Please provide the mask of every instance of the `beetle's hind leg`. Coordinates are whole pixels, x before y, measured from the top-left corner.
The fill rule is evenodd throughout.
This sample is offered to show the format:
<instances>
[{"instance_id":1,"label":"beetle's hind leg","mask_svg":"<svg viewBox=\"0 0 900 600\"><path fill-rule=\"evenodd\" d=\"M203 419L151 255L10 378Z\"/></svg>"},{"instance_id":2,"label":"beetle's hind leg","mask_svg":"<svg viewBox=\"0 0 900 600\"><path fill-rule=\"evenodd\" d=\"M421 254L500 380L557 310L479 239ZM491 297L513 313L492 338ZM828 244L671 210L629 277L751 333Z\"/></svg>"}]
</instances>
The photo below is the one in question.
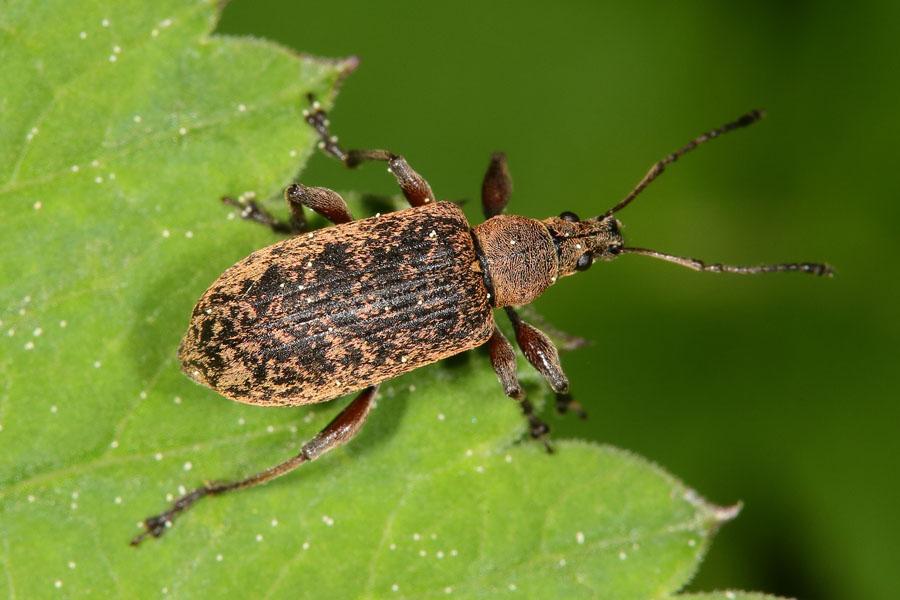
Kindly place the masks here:
<instances>
[{"instance_id":1,"label":"beetle's hind leg","mask_svg":"<svg viewBox=\"0 0 900 600\"><path fill-rule=\"evenodd\" d=\"M355 168L364 162L373 161L382 161L388 163L388 169L395 177L404 195L411 205L415 207L422 206L434 201L434 195L427 181L411 168L403 157L386 150L378 149L345 151L338 143L338 138L330 133L329 127L330 123L325 112L318 101L310 94L309 99L311 105L309 110L304 110L304 117L309 125L313 127L320 136L319 148L343 162L346 167Z\"/></svg>"},{"instance_id":2,"label":"beetle's hind leg","mask_svg":"<svg viewBox=\"0 0 900 600\"><path fill-rule=\"evenodd\" d=\"M131 541L131 546L137 546L147 536L159 537L172 526L176 517L181 513L187 510L197 501L206 496L222 494L262 484L287 473L307 462L314 460L326 452L349 441L359 432L367 417L376 396L378 386L371 386L363 391L319 433L303 445L300 453L296 456L247 478L232 482L206 482L203 487L194 490L175 501L169 510L147 519L143 522L145 530Z\"/></svg>"}]
</instances>

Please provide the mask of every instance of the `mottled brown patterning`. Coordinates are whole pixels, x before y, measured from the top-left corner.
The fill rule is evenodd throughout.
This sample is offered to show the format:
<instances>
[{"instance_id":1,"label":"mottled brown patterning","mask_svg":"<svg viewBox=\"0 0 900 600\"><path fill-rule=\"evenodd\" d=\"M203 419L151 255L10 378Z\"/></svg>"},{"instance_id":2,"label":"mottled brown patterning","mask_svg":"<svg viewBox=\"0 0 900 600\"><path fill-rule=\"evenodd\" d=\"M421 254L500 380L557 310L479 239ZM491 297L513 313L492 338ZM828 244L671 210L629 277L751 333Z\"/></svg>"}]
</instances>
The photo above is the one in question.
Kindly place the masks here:
<instances>
[{"instance_id":1,"label":"mottled brown patterning","mask_svg":"<svg viewBox=\"0 0 900 600\"><path fill-rule=\"evenodd\" d=\"M243 479L227 482L209 482L177 499L169 509L144 521L145 531L131 541L135 546L148 536L157 537L200 498L255 486L278 477L352 439L361 429L376 399L378 383L488 342L490 359L506 395L520 402L532 436L544 440L550 428L537 417L518 380L514 348L494 322L492 308L504 308L524 357L557 393L557 410L586 416L579 404L572 401L556 347L547 335L521 319L513 307L530 303L560 278L628 253L652 256L700 271L751 273L791 270L831 276L831 268L821 263L797 263L749 267L714 264L626 245L615 213L627 205L671 163L700 144L761 118L759 110L699 137L655 164L628 196L604 214L583 220L570 211L541 221L503 213L512 189L505 154L494 153L482 186L482 211L488 220L472 229L457 205L436 201L430 185L400 156L386 150L344 150L330 133L325 112L315 101L304 117L322 138L319 146L351 168L368 161L385 161L412 209L354 222L348 206L336 191L294 183L284 193L291 212L291 225L280 223L252 201L241 205L242 216L298 236L257 251L227 270L199 299L178 354L186 375L233 400L258 405L303 405L327 401L357 390L363 390L329 424L304 444L296 456ZM307 234L303 207L317 212L338 225Z\"/></svg>"},{"instance_id":2,"label":"mottled brown patterning","mask_svg":"<svg viewBox=\"0 0 900 600\"><path fill-rule=\"evenodd\" d=\"M469 226L461 210L454 204L441 202L306 233L257 251L227 270L198 301L178 355L185 374L233 400L260 405L304 405L328 400L387 380L439 359L479 346L490 338L494 324L484 280L477 263Z\"/></svg>"}]
</instances>

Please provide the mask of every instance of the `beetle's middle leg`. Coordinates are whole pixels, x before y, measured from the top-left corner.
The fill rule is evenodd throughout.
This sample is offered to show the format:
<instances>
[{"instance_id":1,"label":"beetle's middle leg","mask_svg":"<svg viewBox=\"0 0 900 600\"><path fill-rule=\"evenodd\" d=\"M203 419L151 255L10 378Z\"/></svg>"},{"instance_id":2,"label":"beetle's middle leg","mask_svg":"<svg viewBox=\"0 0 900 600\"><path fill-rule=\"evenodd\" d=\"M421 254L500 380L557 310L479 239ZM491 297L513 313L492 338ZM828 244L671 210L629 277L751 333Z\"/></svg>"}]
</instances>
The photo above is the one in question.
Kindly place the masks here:
<instances>
[{"instance_id":1,"label":"beetle's middle leg","mask_svg":"<svg viewBox=\"0 0 900 600\"><path fill-rule=\"evenodd\" d=\"M552 449L546 437L550 430L549 426L536 416L531 402L525 398L525 394L517 377L516 357L512 345L502 333L499 328L495 326L489 342L489 352L492 365L504 389L504 393L509 397L521 402L523 413L529 423L530 433L533 438L541 440L548 452L552 453Z\"/></svg>"},{"instance_id":2,"label":"beetle's middle leg","mask_svg":"<svg viewBox=\"0 0 900 600\"><path fill-rule=\"evenodd\" d=\"M227 197L222 198L223 202L241 209L240 217L266 225L277 233L301 233L308 230L308 226L303 210L304 206L318 213L334 224L345 223L354 220L346 203L338 193L326 188L318 187L309 187L295 182L284 191L285 199L289 206L291 216L289 223L284 223L275 218L252 199L244 200L237 200Z\"/></svg>"},{"instance_id":3,"label":"beetle's middle leg","mask_svg":"<svg viewBox=\"0 0 900 600\"><path fill-rule=\"evenodd\" d=\"M330 134L329 127L330 123L325 112L319 103L310 96L311 108L304 111L304 116L307 122L314 128L321 138L319 145L320 149L342 161L347 168L355 168L364 162L373 161L382 161L388 163L388 169L395 177L404 195L411 205L415 207L422 206L434 201L434 195L427 181L411 168L403 157L386 150L378 149L345 151L338 143L338 138Z\"/></svg>"},{"instance_id":4,"label":"beetle's middle leg","mask_svg":"<svg viewBox=\"0 0 900 600\"><path fill-rule=\"evenodd\" d=\"M365 389L319 433L303 445L300 453L296 456L247 478L232 482L206 482L204 486L194 490L175 501L170 509L143 522L145 530L131 541L131 546L136 546L147 536L159 537L173 524L176 516L187 510L198 500L206 496L218 495L262 484L291 471L303 464L314 460L326 452L349 441L359 432L367 417L376 396L378 385Z\"/></svg>"}]
</instances>

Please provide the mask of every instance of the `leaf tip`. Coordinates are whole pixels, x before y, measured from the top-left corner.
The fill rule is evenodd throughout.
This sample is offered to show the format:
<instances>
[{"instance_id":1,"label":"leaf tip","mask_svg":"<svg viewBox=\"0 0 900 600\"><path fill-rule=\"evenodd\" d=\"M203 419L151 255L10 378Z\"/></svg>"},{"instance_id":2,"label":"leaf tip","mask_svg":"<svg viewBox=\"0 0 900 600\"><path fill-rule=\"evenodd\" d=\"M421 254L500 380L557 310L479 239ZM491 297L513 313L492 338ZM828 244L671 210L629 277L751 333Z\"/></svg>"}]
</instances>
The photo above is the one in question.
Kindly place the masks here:
<instances>
[{"instance_id":1,"label":"leaf tip","mask_svg":"<svg viewBox=\"0 0 900 600\"><path fill-rule=\"evenodd\" d=\"M702 497L693 489L688 489L684 494L684 499L705 513L716 528L721 525L732 520L738 516L743 507L743 503L740 501L730 506L723 507L710 503Z\"/></svg>"}]
</instances>

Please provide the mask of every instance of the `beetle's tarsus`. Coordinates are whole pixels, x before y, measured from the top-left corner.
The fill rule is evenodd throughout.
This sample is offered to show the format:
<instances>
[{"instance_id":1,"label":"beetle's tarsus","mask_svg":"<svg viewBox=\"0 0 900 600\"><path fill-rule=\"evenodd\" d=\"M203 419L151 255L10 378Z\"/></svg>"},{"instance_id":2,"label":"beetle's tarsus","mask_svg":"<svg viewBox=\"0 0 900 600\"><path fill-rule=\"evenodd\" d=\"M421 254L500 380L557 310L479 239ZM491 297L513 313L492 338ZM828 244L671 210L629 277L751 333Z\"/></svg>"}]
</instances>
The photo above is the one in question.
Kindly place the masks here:
<instances>
[{"instance_id":1,"label":"beetle's tarsus","mask_svg":"<svg viewBox=\"0 0 900 600\"><path fill-rule=\"evenodd\" d=\"M336 136L331 135L329 128L330 124L326 113L314 96L311 92L307 97L310 104L310 109L303 111L303 115L306 121L318 134L321 140L320 144L320 148L324 151L332 155L346 164L348 155L338 144L338 140Z\"/></svg>"},{"instance_id":2,"label":"beetle's tarsus","mask_svg":"<svg viewBox=\"0 0 900 600\"><path fill-rule=\"evenodd\" d=\"M299 233L298 229L290 224L279 221L252 199L236 199L226 196L222 198L222 202L228 205L238 208L241 211L238 213L241 218L258 223L270 228L275 232L280 234Z\"/></svg>"},{"instance_id":3,"label":"beetle's tarsus","mask_svg":"<svg viewBox=\"0 0 900 600\"><path fill-rule=\"evenodd\" d=\"M199 499L211 493L215 493L218 486L207 484L202 488L198 488L176 500L170 509L164 512L146 519L142 522L146 529L130 541L130 546L137 547L148 535L158 539L167 529L173 526L175 517L189 508Z\"/></svg>"},{"instance_id":4,"label":"beetle's tarsus","mask_svg":"<svg viewBox=\"0 0 900 600\"><path fill-rule=\"evenodd\" d=\"M576 414L579 418L583 420L587 419L587 414L580 403L574 401L571 395L567 393L563 394L557 394L556 399L556 406L558 414L565 414L570 410Z\"/></svg>"},{"instance_id":5,"label":"beetle's tarsus","mask_svg":"<svg viewBox=\"0 0 900 600\"><path fill-rule=\"evenodd\" d=\"M364 162L379 161L388 163L388 171L394 175L405 197L413 207L420 207L435 201L435 197L427 181L413 169L409 165L403 157L387 150L379 149L357 149L346 151L338 145L338 138L330 133L328 120L325 112L318 104L312 95L308 95L311 105L311 109L304 112L304 117L309 125L313 127L320 137L319 148L342 161L347 168L355 168Z\"/></svg>"}]
</instances>

